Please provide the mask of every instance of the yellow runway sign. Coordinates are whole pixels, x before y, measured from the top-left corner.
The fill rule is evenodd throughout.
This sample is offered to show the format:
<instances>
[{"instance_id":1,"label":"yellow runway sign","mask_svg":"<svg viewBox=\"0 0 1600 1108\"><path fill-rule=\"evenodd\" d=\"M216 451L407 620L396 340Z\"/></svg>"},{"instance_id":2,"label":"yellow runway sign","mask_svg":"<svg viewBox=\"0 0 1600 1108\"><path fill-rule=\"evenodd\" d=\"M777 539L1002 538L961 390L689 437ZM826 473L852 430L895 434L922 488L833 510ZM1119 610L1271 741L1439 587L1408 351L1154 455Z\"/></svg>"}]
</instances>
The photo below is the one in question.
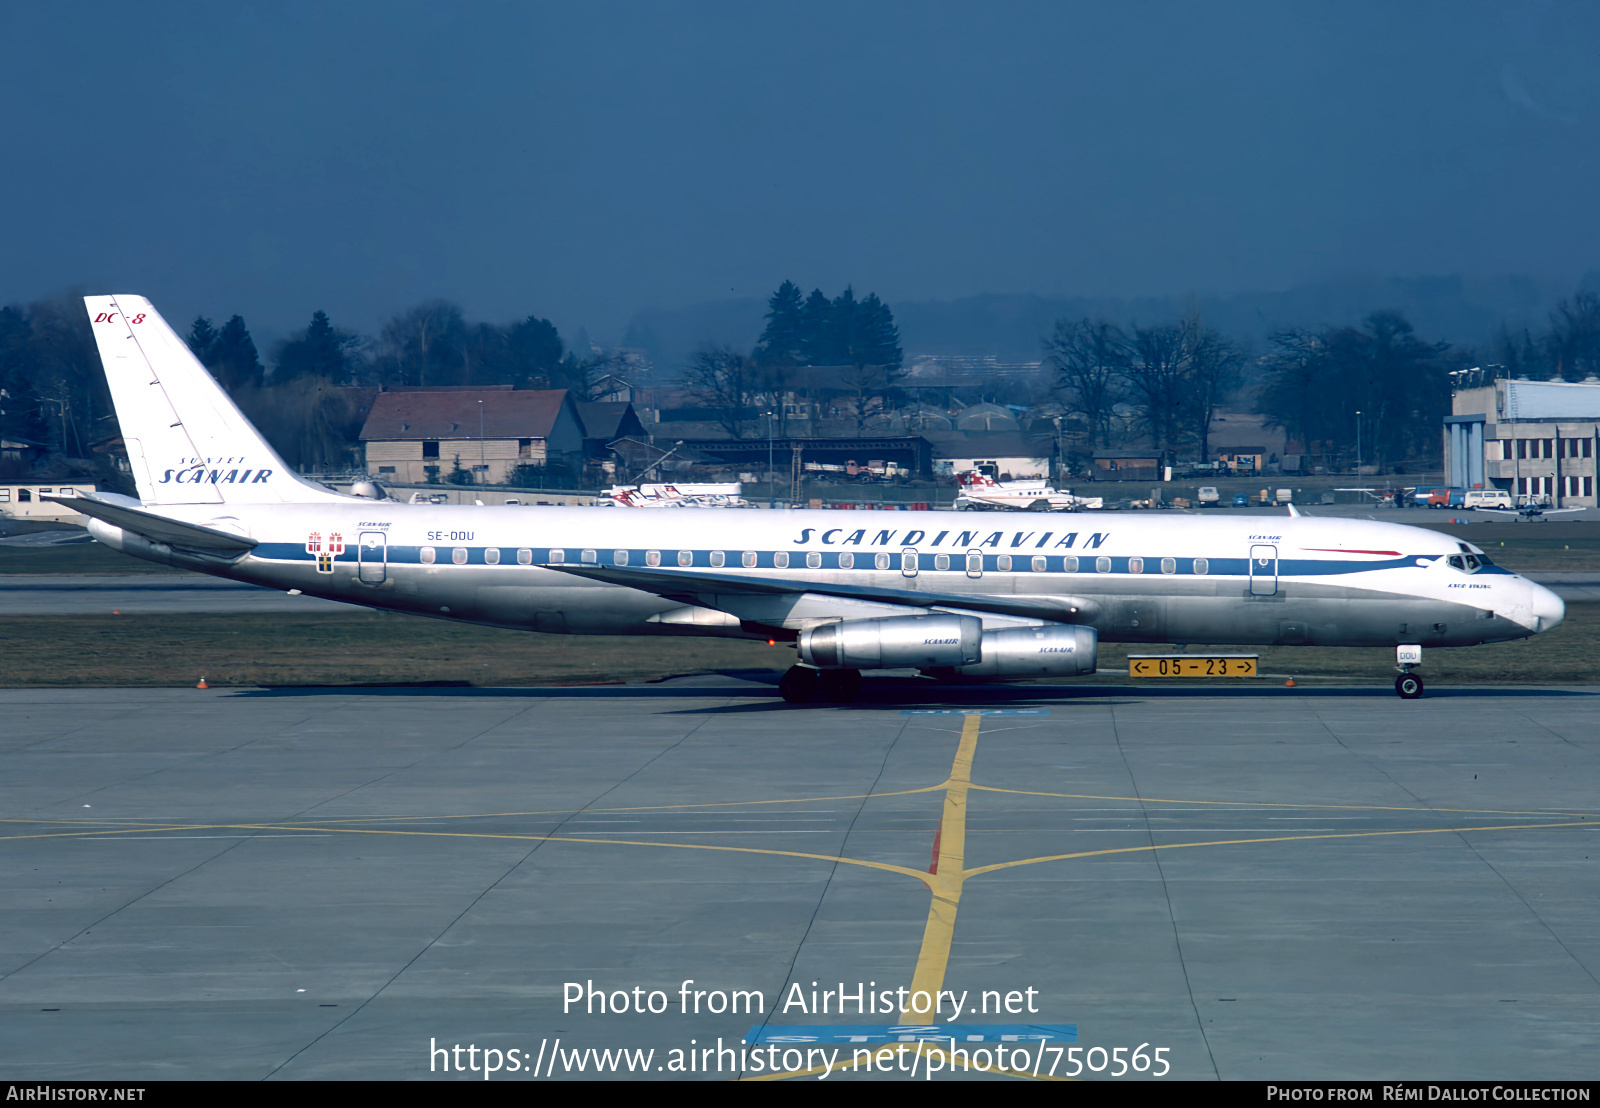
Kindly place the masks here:
<instances>
[{"instance_id":1,"label":"yellow runway sign","mask_svg":"<svg viewBox=\"0 0 1600 1108\"><path fill-rule=\"evenodd\" d=\"M1257 675L1257 655L1128 655L1129 675L1133 677L1253 677Z\"/></svg>"}]
</instances>

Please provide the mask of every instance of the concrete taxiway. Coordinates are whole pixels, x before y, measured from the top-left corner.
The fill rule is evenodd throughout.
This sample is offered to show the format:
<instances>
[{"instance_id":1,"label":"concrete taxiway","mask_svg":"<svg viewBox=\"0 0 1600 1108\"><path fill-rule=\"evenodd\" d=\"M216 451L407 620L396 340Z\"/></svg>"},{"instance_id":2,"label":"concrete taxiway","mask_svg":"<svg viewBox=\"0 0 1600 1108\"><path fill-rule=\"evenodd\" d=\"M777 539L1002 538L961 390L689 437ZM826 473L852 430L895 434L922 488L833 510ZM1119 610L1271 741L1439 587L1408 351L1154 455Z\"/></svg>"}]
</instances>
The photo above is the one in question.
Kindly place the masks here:
<instances>
[{"instance_id":1,"label":"concrete taxiway","mask_svg":"<svg viewBox=\"0 0 1600 1108\"><path fill-rule=\"evenodd\" d=\"M533 1055L560 1050L654 1049L648 1072L669 1065L670 1051L738 1044L752 1025L892 1025L900 1015L782 1010L794 992L910 986L968 996L1032 992L1033 1013L961 1015L960 1025L1076 1025L1078 1047L1163 1049L1173 1078L1592 1078L1600 1004L1599 688L1443 690L1403 703L1386 688L988 688L939 693L869 686L862 704L787 708L765 686L728 675L601 689L0 690L0 1033L7 1079L440 1078L439 1046L529 1059L494 1079L526 1082ZM663 1013L563 1011L568 982L663 996ZM761 993L763 1014L678 1011L688 990Z\"/></svg>"}]
</instances>

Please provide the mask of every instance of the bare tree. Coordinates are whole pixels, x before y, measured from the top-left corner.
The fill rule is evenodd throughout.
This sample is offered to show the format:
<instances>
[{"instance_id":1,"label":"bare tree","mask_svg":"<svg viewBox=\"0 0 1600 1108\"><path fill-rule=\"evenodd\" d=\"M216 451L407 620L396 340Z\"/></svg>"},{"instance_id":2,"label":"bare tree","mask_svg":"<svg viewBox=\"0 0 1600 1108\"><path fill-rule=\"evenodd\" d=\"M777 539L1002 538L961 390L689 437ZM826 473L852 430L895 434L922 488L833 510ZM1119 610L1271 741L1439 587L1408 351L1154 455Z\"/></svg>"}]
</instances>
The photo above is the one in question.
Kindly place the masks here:
<instances>
[{"instance_id":1,"label":"bare tree","mask_svg":"<svg viewBox=\"0 0 1600 1108\"><path fill-rule=\"evenodd\" d=\"M742 438L753 421L753 409L763 384L761 371L744 355L722 345L712 345L695 352L685 370L684 378L689 394L716 413L716 422L733 438Z\"/></svg>"},{"instance_id":2,"label":"bare tree","mask_svg":"<svg viewBox=\"0 0 1600 1108\"><path fill-rule=\"evenodd\" d=\"M1087 425L1091 445L1107 445L1111 440L1111 423L1116 405L1121 397L1123 376L1128 357L1127 338L1111 321L1083 319L1078 321L1058 320L1054 332L1044 341L1045 350L1058 375L1056 388L1061 393L1068 408L1081 414Z\"/></svg>"},{"instance_id":3,"label":"bare tree","mask_svg":"<svg viewBox=\"0 0 1600 1108\"><path fill-rule=\"evenodd\" d=\"M1182 324L1188 360L1188 374L1190 381L1188 407L1190 430L1197 438L1200 462L1209 459L1209 432L1219 402L1237 385L1245 355L1236 345L1216 331L1203 325L1197 313L1186 318Z\"/></svg>"},{"instance_id":4,"label":"bare tree","mask_svg":"<svg viewBox=\"0 0 1600 1108\"><path fill-rule=\"evenodd\" d=\"M1193 404L1188 339L1184 325L1167 324L1148 327L1135 326L1128 342L1128 358L1124 371L1129 397L1135 410L1138 423L1165 460L1170 456L1190 424L1188 413Z\"/></svg>"}]
</instances>

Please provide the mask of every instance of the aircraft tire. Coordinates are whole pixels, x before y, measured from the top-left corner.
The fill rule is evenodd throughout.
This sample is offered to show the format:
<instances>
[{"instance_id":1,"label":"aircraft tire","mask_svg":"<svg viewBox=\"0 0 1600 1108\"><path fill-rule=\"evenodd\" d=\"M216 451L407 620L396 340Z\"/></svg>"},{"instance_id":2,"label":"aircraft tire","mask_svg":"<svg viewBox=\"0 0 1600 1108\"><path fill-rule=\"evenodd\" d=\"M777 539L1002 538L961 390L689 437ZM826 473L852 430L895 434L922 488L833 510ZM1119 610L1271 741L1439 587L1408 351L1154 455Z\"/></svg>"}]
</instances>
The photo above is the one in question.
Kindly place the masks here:
<instances>
[{"instance_id":1,"label":"aircraft tire","mask_svg":"<svg viewBox=\"0 0 1600 1108\"><path fill-rule=\"evenodd\" d=\"M808 703L815 697L820 683L819 671L804 666L794 666L785 672L779 683L779 693L785 701L792 704Z\"/></svg>"},{"instance_id":2,"label":"aircraft tire","mask_svg":"<svg viewBox=\"0 0 1600 1108\"><path fill-rule=\"evenodd\" d=\"M823 670L820 675L820 688L823 699L837 703L847 703L855 701L859 696L862 685L862 676L860 671L856 669Z\"/></svg>"},{"instance_id":3,"label":"aircraft tire","mask_svg":"<svg viewBox=\"0 0 1600 1108\"><path fill-rule=\"evenodd\" d=\"M1413 674L1402 674L1395 679L1395 690L1398 696L1404 699L1416 699L1421 697L1424 689L1424 684L1420 676Z\"/></svg>"}]
</instances>

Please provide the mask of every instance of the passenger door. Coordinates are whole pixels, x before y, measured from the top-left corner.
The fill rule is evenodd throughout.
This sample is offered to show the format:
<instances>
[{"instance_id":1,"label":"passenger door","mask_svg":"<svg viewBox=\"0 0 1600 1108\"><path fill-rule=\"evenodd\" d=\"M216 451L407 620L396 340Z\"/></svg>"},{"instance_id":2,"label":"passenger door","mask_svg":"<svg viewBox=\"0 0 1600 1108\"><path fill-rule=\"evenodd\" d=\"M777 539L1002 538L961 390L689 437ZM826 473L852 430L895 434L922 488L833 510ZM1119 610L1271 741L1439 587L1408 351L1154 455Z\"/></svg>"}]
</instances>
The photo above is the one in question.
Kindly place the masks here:
<instances>
[{"instance_id":1,"label":"passenger door","mask_svg":"<svg viewBox=\"0 0 1600 1108\"><path fill-rule=\"evenodd\" d=\"M372 585L382 584L386 579L386 533L381 531L365 531L360 533L358 551L358 580L362 583Z\"/></svg>"},{"instance_id":2,"label":"passenger door","mask_svg":"<svg viewBox=\"0 0 1600 1108\"><path fill-rule=\"evenodd\" d=\"M1249 564L1250 596L1274 596L1278 590L1278 552L1275 545L1256 544L1251 546Z\"/></svg>"}]
</instances>

